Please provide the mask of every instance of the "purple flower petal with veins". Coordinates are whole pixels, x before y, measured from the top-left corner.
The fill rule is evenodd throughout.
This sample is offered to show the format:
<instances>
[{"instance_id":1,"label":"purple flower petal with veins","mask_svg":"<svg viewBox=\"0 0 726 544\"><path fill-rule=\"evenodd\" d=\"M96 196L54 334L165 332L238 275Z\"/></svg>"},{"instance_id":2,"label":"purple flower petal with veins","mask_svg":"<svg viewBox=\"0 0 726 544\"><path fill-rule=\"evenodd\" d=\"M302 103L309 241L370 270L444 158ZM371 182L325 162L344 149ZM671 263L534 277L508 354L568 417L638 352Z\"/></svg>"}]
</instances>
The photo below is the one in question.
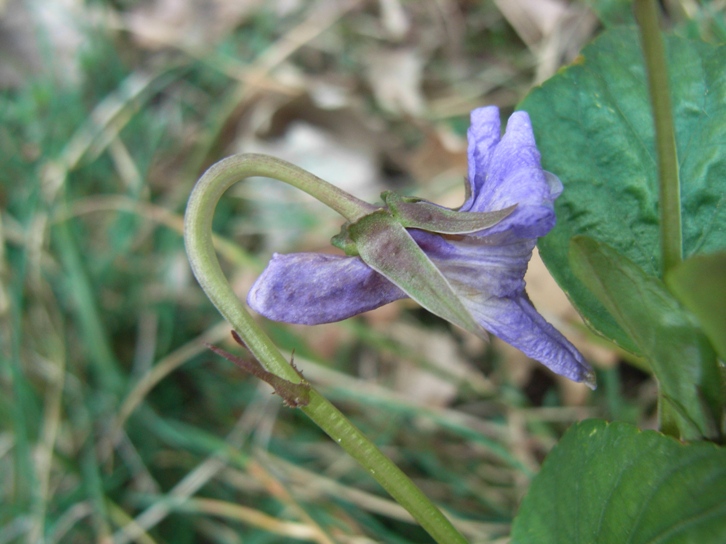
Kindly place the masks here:
<instances>
[{"instance_id":1,"label":"purple flower petal with veins","mask_svg":"<svg viewBox=\"0 0 726 544\"><path fill-rule=\"evenodd\" d=\"M524 277L537 238L548 233L555 224L553 203L563 189L558 177L542 170L528 114L517 111L510 117L505 135L500 135L499 110L495 107L484 107L472 112L469 132L469 196L459 212L492 212L516 205L512 213L492 227L466 235L447 236L417 229L407 231L448 282L457 297L479 325L542 363L556 373L594 387L594 373L582 356L566 339L535 310L526 295ZM310 325L341 320L407 296L402 290L357 257L311 254L276 255L249 292L248 303L254 310L273 320Z\"/></svg>"},{"instance_id":2,"label":"purple flower petal with veins","mask_svg":"<svg viewBox=\"0 0 726 544\"><path fill-rule=\"evenodd\" d=\"M358 258L318 253L298 253L286 255L275 254L248 294L247 301L251 308L270 319L288 323L311 325L339 321L406 297L405 293Z\"/></svg>"}]
</instances>

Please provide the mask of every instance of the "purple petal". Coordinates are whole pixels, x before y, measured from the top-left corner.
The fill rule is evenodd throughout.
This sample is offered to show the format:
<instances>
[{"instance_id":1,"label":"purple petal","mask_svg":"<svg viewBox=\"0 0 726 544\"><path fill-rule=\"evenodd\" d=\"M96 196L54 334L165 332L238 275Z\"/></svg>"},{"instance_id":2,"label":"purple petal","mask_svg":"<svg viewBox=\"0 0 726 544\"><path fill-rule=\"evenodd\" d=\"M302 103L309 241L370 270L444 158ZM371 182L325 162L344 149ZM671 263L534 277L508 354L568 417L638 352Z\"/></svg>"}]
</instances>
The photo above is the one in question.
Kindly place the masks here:
<instances>
[{"instance_id":1,"label":"purple petal","mask_svg":"<svg viewBox=\"0 0 726 544\"><path fill-rule=\"evenodd\" d=\"M519 296L525 289L524 277L535 243L535 239L518 239L502 233L490 236L451 236L446 238L423 231L411 230L411 235L459 294L468 293L486 297L504 297Z\"/></svg>"},{"instance_id":2,"label":"purple petal","mask_svg":"<svg viewBox=\"0 0 726 544\"><path fill-rule=\"evenodd\" d=\"M517 348L529 357L538 361L556 373L577 382L583 382L594 389L595 377L592 369L579 352L560 332L540 315L524 295L516 298L493 298L485 301L473 299L462 299L474 317L491 333Z\"/></svg>"},{"instance_id":3,"label":"purple petal","mask_svg":"<svg viewBox=\"0 0 726 544\"><path fill-rule=\"evenodd\" d=\"M515 112L509 119L505 135L492 147L486 147L486 153L481 150L483 141L491 141L491 125L474 125L474 112L472 115L472 126L470 130L469 163L470 177L473 171L476 177L472 184L473 194L460 210L481 212L499 210L517 203L517 209L503 221L482 233L487 235L507 231L513 236L534 238L545 235L555 225L553 202L562 190L555 175L546 174L541 168L540 155L536 146L529 117L526 112Z\"/></svg>"},{"instance_id":4,"label":"purple petal","mask_svg":"<svg viewBox=\"0 0 726 544\"><path fill-rule=\"evenodd\" d=\"M286 255L275 254L248 294L247 301L250 307L262 315L272 320L290 323L310 325L339 321L407 296L401 290L356 257L311 253L299 253Z\"/></svg>"},{"instance_id":5,"label":"purple petal","mask_svg":"<svg viewBox=\"0 0 726 544\"><path fill-rule=\"evenodd\" d=\"M470 126L467 133L468 143L468 175L470 186L470 194L469 198L460 211L468 211L472 201L479 192L486 178L486 174L491 157L501 137L501 124L499 110L496 106L489 106L473 110L470 115Z\"/></svg>"},{"instance_id":6,"label":"purple petal","mask_svg":"<svg viewBox=\"0 0 726 544\"><path fill-rule=\"evenodd\" d=\"M539 361L556 373L574 380L594 384L594 378L591 369L582 356L568 341L533 308L524 291L525 283L523 279L534 244L534 239L517 239L504 233L488 236L466 236L445 238L422 231L412 231L412 235L434 263L442 272L464 305L478 323L490 332L519 349L528 356Z\"/></svg>"}]
</instances>

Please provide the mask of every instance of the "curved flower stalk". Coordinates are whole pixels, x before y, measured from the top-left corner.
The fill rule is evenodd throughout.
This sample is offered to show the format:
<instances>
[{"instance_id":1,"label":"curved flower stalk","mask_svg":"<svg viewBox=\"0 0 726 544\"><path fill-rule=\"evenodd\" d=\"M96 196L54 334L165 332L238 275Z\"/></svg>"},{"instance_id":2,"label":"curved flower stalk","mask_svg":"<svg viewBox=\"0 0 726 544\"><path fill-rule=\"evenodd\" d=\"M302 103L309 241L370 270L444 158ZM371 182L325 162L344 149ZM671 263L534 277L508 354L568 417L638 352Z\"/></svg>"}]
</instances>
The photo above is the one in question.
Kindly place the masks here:
<instances>
[{"instance_id":1,"label":"curved flower stalk","mask_svg":"<svg viewBox=\"0 0 726 544\"><path fill-rule=\"evenodd\" d=\"M300 409L349 454L405 508L438 543L465 544L466 540L445 516L401 470L394 464L337 409L304 380L292 363L287 361L244 307L231 288L222 271L214 249L212 237L212 220L217 203L226 190L239 181L252 176L262 176L280 180L308 193L337 211L350 221L356 221L378 211L375 207L361 201L307 172L281 160L266 156L249 154L232 156L213 165L196 184L190 197L185 215L185 243L190 264L199 283L209 298L236 331L235 339L246 346L260 364L241 362L231 355L230 359L247 371L271 384L287 404ZM226 351L214 350L221 355L227 357Z\"/></svg>"},{"instance_id":2,"label":"curved flower stalk","mask_svg":"<svg viewBox=\"0 0 726 544\"><path fill-rule=\"evenodd\" d=\"M482 337L491 332L560 375L595 388L594 372L574 346L536 311L526 295L524 277L537 238L548 233L555 224L553 203L563 189L558 178L542 169L528 114L517 111L510 117L505 135L501 136L498 108L486 107L472 111L469 133L469 176L468 199L457 212L422 201L384 194L386 206L347 225L333 243L346 250L347 256L307 253L274 256L247 296L249 306L265 317L278 321L311 325L341 320L408 296L438 315ZM481 215L482 225L464 227L459 225Z\"/></svg>"}]
</instances>

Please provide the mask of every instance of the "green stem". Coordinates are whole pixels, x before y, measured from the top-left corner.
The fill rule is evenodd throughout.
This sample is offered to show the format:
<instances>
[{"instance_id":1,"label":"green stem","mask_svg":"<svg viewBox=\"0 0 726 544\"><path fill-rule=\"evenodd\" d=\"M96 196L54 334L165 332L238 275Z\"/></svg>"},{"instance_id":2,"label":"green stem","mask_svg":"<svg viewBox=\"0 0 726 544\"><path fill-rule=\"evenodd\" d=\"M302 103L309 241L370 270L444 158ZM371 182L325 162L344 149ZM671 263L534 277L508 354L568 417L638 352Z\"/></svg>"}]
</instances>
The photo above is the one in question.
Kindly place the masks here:
<instances>
[{"instance_id":1,"label":"green stem","mask_svg":"<svg viewBox=\"0 0 726 544\"><path fill-rule=\"evenodd\" d=\"M661 272L663 276L682 260L682 239L679 172L677 158L675 134L664 45L659 26L659 16L656 0L635 0L634 9L640 30L654 118L656 143L658 159L659 188L660 237L662 261Z\"/></svg>"},{"instance_id":2,"label":"green stem","mask_svg":"<svg viewBox=\"0 0 726 544\"><path fill-rule=\"evenodd\" d=\"M244 307L230 287L222 271L212 244L212 219L217 204L223 193L238 181L253 176L261 176L277 179L305 191L335 210L352 222L374 211L375 207L359 200L309 173L281 160L261 155L237 155L216 163L200 178L191 194L185 217L185 240L188 257L195 276L209 298L245 342L249 350L268 371L286 380L296 383L300 382L300 377ZM309 404L301 408L313 421L368 471L375 480L418 521L438 543L466 543L465 539L433 503L416 487L414 483L328 401L311 387Z\"/></svg>"}]
</instances>

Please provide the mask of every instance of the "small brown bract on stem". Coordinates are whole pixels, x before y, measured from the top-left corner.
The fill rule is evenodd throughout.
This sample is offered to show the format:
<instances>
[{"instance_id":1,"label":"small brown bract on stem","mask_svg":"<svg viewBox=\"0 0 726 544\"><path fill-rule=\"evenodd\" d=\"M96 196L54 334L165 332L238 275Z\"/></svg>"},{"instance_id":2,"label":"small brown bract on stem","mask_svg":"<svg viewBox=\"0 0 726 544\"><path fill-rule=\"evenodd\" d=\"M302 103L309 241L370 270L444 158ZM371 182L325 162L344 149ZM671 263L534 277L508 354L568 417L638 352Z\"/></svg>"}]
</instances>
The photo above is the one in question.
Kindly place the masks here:
<instances>
[{"instance_id":1,"label":"small brown bract on stem","mask_svg":"<svg viewBox=\"0 0 726 544\"><path fill-rule=\"evenodd\" d=\"M209 349L233 363L239 368L251 374L272 386L275 393L279 395L286 406L294 408L305 406L309 404L309 398L310 386L304 378L301 371L299 371L291 359L291 364L302 380L300 383L294 383L284 379L268 371L255 359L243 359L211 344L205 344ZM235 341L240 345L246 348L245 344L236 331L232 330L231 333Z\"/></svg>"}]
</instances>

